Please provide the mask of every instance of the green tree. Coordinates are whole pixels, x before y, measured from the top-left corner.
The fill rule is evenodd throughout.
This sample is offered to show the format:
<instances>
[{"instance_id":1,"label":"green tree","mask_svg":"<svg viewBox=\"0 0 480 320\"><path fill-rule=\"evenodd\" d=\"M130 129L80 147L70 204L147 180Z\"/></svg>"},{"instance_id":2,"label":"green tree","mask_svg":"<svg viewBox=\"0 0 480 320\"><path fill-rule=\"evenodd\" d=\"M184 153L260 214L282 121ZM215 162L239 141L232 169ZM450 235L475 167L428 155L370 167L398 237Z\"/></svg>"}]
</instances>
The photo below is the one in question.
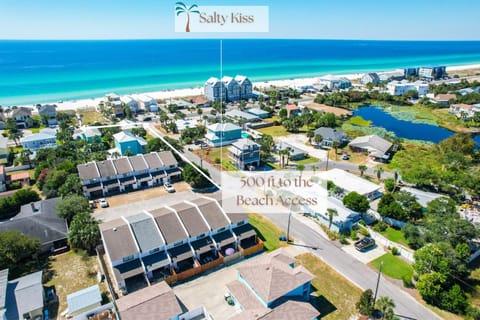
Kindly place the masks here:
<instances>
[{"instance_id":1,"label":"green tree","mask_svg":"<svg viewBox=\"0 0 480 320\"><path fill-rule=\"evenodd\" d=\"M23 135L23 133L20 129L19 131L16 121L12 118L7 118L6 122L5 123L5 129L8 130L8 138L14 141L17 146L20 139Z\"/></svg>"},{"instance_id":2,"label":"green tree","mask_svg":"<svg viewBox=\"0 0 480 320\"><path fill-rule=\"evenodd\" d=\"M100 239L100 234L98 226L98 222L87 212L82 212L75 215L70 225L68 236L68 240L70 245L74 248L80 249L84 249L90 252L94 250Z\"/></svg>"},{"instance_id":3,"label":"green tree","mask_svg":"<svg viewBox=\"0 0 480 320\"><path fill-rule=\"evenodd\" d=\"M356 308L360 314L365 315L371 315L371 314L373 310L374 302L373 293L371 289L366 289L361 295L359 301L355 304Z\"/></svg>"},{"instance_id":4,"label":"green tree","mask_svg":"<svg viewBox=\"0 0 480 320\"><path fill-rule=\"evenodd\" d=\"M350 192L350 193L346 195L343 199L343 204L349 208L357 212L363 213L367 211L370 207L370 205L367 198L363 195L361 195L356 192Z\"/></svg>"},{"instance_id":5,"label":"green tree","mask_svg":"<svg viewBox=\"0 0 480 320\"><path fill-rule=\"evenodd\" d=\"M59 216L66 219L70 223L76 215L83 212L89 213L90 209L88 201L84 196L78 195L69 195L57 202L57 211Z\"/></svg>"},{"instance_id":6,"label":"green tree","mask_svg":"<svg viewBox=\"0 0 480 320\"><path fill-rule=\"evenodd\" d=\"M378 180L380 181L381 179L382 174L384 171L383 167L380 166L375 169L376 175Z\"/></svg>"},{"instance_id":7,"label":"green tree","mask_svg":"<svg viewBox=\"0 0 480 320\"><path fill-rule=\"evenodd\" d=\"M359 164L358 169L360 172L360 173L362 177L364 173L367 169L367 166L365 165L360 165Z\"/></svg>"},{"instance_id":8,"label":"green tree","mask_svg":"<svg viewBox=\"0 0 480 320\"><path fill-rule=\"evenodd\" d=\"M187 16L187 21L186 25L185 32L190 32L190 13L199 14L201 13L195 8L198 8L197 4L196 6L195 4L189 7L188 7L182 2L178 2L177 1L175 11L176 9L176 15L178 16L181 14L186 14Z\"/></svg>"},{"instance_id":9,"label":"green tree","mask_svg":"<svg viewBox=\"0 0 480 320\"><path fill-rule=\"evenodd\" d=\"M78 175L76 174L71 174L67 176L67 177L64 184L59 187L58 191L59 195L63 197L64 197L71 194L76 194L80 195L82 192L82 187L80 179Z\"/></svg>"},{"instance_id":10,"label":"green tree","mask_svg":"<svg viewBox=\"0 0 480 320\"><path fill-rule=\"evenodd\" d=\"M304 170L305 170L305 166L301 164L299 165L297 165L297 169L300 173L300 177L301 177Z\"/></svg>"},{"instance_id":11,"label":"green tree","mask_svg":"<svg viewBox=\"0 0 480 320\"><path fill-rule=\"evenodd\" d=\"M261 151L262 151L267 154L270 155L273 150L275 146L275 143L272 136L270 135L265 134L257 141L259 142Z\"/></svg>"},{"instance_id":12,"label":"green tree","mask_svg":"<svg viewBox=\"0 0 480 320\"><path fill-rule=\"evenodd\" d=\"M165 150L166 145L165 144L160 138L153 138L147 141L146 150L147 153L152 152L156 152L158 151Z\"/></svg>"},{"instance_id":13,"label":"green tree","mask_svg":"<svg viewBox=\"0 0 480 320\"><path fill-rule=\"evenodd\" d=\"M42 188L42 193L48 198L56 197L58 195L58 191L60 187L64 184L67 178L68 174L66 171L62 170L57 170L56 169L49 171L49 172L46 177Z\"/></svg>"},{"instance_id":14,"label":"green tree","mask_svg":"<svg viewBox=\"0 0 480 320\"><path fill-rule=\"evenodd\" d=\"M20 205L28 204L32 202L35 202L40 200L38 193L33 190L27 189L21 189L17 191L16 191L13 196L14 201Z\"/></svg>"},{"instance_id":15,"label":"green tree","mask_svg":"<svg viewBox=\"0 0 480 320\"><path fill-rule=\"evenodd\" d=\"M25 267L25 263L21 263L24 259L32 257L40 252L40 244L38 239L33 239L26 235L14 230L4 232L0 232L0 270L9 269L10 276L14 278L21 275Z\"/></svg>"},{"instance_id":16,"label":"green tree","mask_svg":"<svg viewBox=\"0 0 480 320\"><path fill-rule=\"evenodd\" d=\"M142 127L135 127L131 129L131 133L137 136L141 137L145 139L147 135L147 131Z\"/></svg>"},{"instance_id":17,"label":"green tree","mask_svg":"<svg viewBox=\"0 0 480 320\"><path fill-rule=\"evenodd\" d=\"M332 208L327 208L327 213L329 221L328 229L330 230L333 222L333 218L336 216L338 216L338 213L336 209Z\"/></svg>"},{"instance_id":18,"label":"green tree","mask_svg":"<svg viewBox=\"0 0 480 320\"><path fill-rule=\"evenodd\" d=\"M379 201L377 210L383 217L388 217L402 221L406 221L407 217L405 210L402 207L395 199L391 193L386 193Z\"/></svg>"},{"instance_id":19,"label":"green tree","mask_svg":"<svg viewBox=\"0 0 480 320\"><path fill-rule=\"evenodd\" d=\"M444 286L447 280L445 275L441 273L437 272L434 272L421 275L416 285L419 292L422 297L427 303L437 306L441 306L442 293L444 289Z\"/></svg>"},{"instance_id":20,"label":"green tree","mask_svg":"<svg viewBox=\"0 0 480 320\"><path fill-rule=\"evenodd\" d=\"M449 216L458 216L456 205L455 201L448 197L442 197L435 199L427 203L427 211L431 214L438 216L444 217Z\"/></svg>"},{"instance_id":21,"label":"green tree","mask_svg":"<svg viewBox=\"0 0 480 320\"><path fill-rule=\"evenodd\" d=\"M191 165L187 163L184 168L183 172L182 172L184 180L191 185L192 188L199 189L207 188L212 186L211 182L203 175L196 169ZM204 172L209 178L211 176L210 175L207 169L202 168L196 167L198 168Z\"/></svg>"},{"instance_id":22,"label":"green tree","mask_svg":"<svg viewBox=\"0 0 480 320\"><path fill-rule=\"evenodd\" d=\"M393 178L388 178L384 180L384 184L385 188L388 192L393 192L393 191L395 187L395 182Z\"/></svg>"},{"instance_id":23,"label":"green tree","mask_svg":"<svg viewBox=\"0 0 480 320\"><path fill-rule=\"evenodd\" d=\"M394 301L389 297L385 296L380 296L382 297L379 297L375 304L375 308L381 311L382 313L382 319L389 320L397 319L394 315L394 311L395 305Z\"/></svg>"},{"instance_id":24,"label":"green tree","mask_svg":"<svg viewBox=\"0 0 480 320\"><path fill-rule=\"evenodd\" d=\"M315 144L319 145L323 140L323 136L320 134L315 134L314 136L314 140Z\"/></svg>"}]
</instances>

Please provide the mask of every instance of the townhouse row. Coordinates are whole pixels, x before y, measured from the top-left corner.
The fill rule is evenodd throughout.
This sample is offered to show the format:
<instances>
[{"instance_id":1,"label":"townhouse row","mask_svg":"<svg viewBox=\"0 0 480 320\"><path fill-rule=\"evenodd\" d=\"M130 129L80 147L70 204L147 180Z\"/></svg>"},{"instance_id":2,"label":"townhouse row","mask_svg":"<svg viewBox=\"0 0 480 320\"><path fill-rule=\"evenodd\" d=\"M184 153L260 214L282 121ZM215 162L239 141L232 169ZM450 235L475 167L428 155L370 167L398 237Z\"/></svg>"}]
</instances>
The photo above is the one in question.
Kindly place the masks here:
<instances>
[{"instance_id":1,"label":"townhouse row","mask_svg":"<svg viewBox=\"0 0 480 320\"><path fill-rule=\"evenodd\" d=\"M85 196L89 198L93 198L105 196L118 193L136 190L141 188L150 187L180 180L182 176L176 160L171 151L162 151L115 159L87 163L78 165L77 168Z\"/></svg>"},{"instance_id":2,"label":"townhouse row","mask_svg":"<svg viewBox=\"0 0 480 320\"><path fill-rule=\"evenodd\" d=\"M100 228L104 249L119 291L127 292L164 280L170 283L184 279L224 263L225 259L240 257L262 249L263 245L257 237L255 230L248 222L248 216L244 214L227 214L216 200L208 197L201 197L128 216L124 216L101 224Z\"/></svg>"}]
</instances>

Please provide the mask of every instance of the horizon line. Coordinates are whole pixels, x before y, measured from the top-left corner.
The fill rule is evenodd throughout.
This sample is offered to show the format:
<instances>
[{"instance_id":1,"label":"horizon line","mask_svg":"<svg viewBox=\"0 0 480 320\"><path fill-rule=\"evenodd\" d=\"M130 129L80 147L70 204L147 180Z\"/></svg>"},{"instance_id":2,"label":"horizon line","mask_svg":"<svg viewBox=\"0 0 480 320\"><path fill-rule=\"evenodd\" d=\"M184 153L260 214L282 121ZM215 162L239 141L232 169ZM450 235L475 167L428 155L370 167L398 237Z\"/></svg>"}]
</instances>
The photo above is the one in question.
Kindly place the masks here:
<instances>
[{"instance_id":1,"label":"horizon line","mask_svg":"<svg viewBox=\"0 0 480 320\"><path fill-rule=\"evenodd\" d=\"M43 38L39 39L31 38L20 38L16 39L0 38L0 41L66 41L143 41L166 40L238 40L303 40L326 41L360 41L383 42L387 41L390 42L480 42L480 39L359 39L337 38L274 38L276 37L268 38L256 37L250 38L246 37L230 38L223 38L220 37L216 38L103 38L99 39L81 38L77 39L67 38L61 38L57 39L53 38Z\"/></svg>"}]
</instances>

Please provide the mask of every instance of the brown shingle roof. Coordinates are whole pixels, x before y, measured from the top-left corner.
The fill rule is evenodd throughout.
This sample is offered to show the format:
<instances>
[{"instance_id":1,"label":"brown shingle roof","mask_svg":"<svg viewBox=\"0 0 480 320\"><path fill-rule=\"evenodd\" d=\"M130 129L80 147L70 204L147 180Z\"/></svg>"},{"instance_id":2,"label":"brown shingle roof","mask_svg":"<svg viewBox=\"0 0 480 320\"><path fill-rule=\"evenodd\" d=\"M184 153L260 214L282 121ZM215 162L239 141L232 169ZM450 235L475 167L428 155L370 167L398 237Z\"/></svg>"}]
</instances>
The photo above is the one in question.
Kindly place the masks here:
<instances>
[{"instance_id":1,"label":"brown shingle roof","mask_svg":"<svg viewBox=\"0 0 480 320\"><path fill-rule=\"evenodd\" d=\"M109 256L112 261L121 260L122 258L130 256L139 253L131 233L129 226L123 219L119 218L105 223L100 224L100 229L104 243L109 254Z\"/></svg>"},{"instance_id":2,"label":"brown shingle roof","mask_svg":"<svg viewBox=\"0 0 480 320\"><path fill-rule=\"evenodd\" d=\"M225 227L229 225L229 222L223 213L216 201L203 198L200 198L190 201L199 207L199 209L209 225L213 230L219 229Z\"/></svg>"},{"instance_id":3,"label":"brown shingle roof","mask_svg":"<svg viewBox=\"0 0 480 320\"><path fill-rule=\"evenodd\" d=\"M178 163L173 154L171 151L163 151L157 153L161 160L164 164L165 166L169 167L173 165L178 165Z\"/></svg>"},{"instance_id":4,"label":"brown shingle roof","mask_svg":"<svg viewBox=\"0 0 480 320\"><path fill-rule=\"evenodd\" d=\"M313 275L302 266L291 268L287 262L293 259L287 255L282 250L278 250L252 261L251 263L238 268L240 275L247 281L257 294L261 296L264 301L270 302L279 298L313 279Z\"/></svg>"},{"instance_id":5,"label":"brown shingle roof","mask_svg":"<svg viewBox=\"0 0 480 320\"><path fill-rule=\"evenodd\" d=\"M112 160L104 160L106 161L101 161L97 162L98 171L99 171L101 177L104 178L116 176L116 173Z\"/></svg>"},{"instance_id":6,"label":"brown shingle roof","mask_svg":"<svg viewBox=\"0 0 480 320\"><path fill-rule=\"evenodd\" d=\"M209 229L197 209L193 206L184 202L183 203L179 203L169 207L175 210L182 221L184 225L191 237L206 233Z\"/></svg>"},{"instance_id":7,"label":"brown shingle roof","mask_svg":"<svg viewBox=\"0 0 480 320\"><path fill-rule=\"evenodd\" d=\"M273 310L258 319L259 320L310 320L318 317L320 314L310 303L298 301L294 301L290 300L273 309Z\"/></svg>"},{"instance_id":8,"label":"brown shingle roof","mask_svg":"<svg viewBox=\"0 0 480 320\"><path fill-rule=\"evenodd\" d=\"M188 238L188 236L185 232L183 228L179 219L174 212L166 208L162 208L150 211L156 222L167 244L174 243Z\"/></svg>"},{"instance_id":9,"label":"brown shingle roof","mask_svg":"<svg viewBox=\"0 0 480 320\"><path fill-rule=\"evenodd\" d=\"M77 169L81 180L90 180L99 179L100 177L99 173L98 172L97 167L95 162L90 162L92 163L89 163L77 165Z\"/></svg>"},{"instance_id":10,"label":"brown shingle roof","mask_svg":"<svg viewBox=\"0 0 480 320\"><path fill-rule=\"evenodd\" d=\"M439 94L434 97L434 100L439 101L447 101L452 100L450 99L456 100L456 95L454 94Z\"/></svg>"},{"instance_id":11,"label":"brown shingle roof","mask_svg":"<svg viewBox=\"0 0 480 320\"><path fill-rule=\"evenodd\" d=\"M114 160L113 161L117 170L118 174L124 174L132 172L133 170L128 159L129 158L122 158Z\"/></svg>"},{"instance_id":12,"label":"brown shingle roof","mask_svg":"<svg viewBox=\"0 0 480 320\"><path fill-rule=\"evenodd\" d=\"M182 309L172 289L165 282L161 282L154 285L132 293L120 298L116 302L122 320L135 320L139 319L146 320L166 320L176 316L182 313Z\"/></svg>"}]
</instances>

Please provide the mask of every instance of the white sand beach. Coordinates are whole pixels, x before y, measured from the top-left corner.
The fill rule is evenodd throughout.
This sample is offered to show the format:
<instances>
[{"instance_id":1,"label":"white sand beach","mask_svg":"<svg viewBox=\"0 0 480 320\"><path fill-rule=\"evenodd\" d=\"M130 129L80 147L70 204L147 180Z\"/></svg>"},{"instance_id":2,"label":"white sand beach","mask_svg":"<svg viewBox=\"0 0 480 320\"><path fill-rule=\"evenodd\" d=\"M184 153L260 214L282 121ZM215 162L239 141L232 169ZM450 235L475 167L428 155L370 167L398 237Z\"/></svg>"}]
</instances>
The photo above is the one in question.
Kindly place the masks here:
<instances>
[{"instance_id":1,"label":"white sand beach","mask_svg":"<svg viewBox=\"0 0 480 320\"><path fill-rule=\"evenodd\" d=\"M318 84L318 79L325 75L320 75L317 77L302 78L282 80L275 80L259 82L254 82L253 85L258 88L267 88L271 86L282 87L298 87ZM149 92L143 93L157 99L162 99L163 100L194 96L203 95L204 91L203 87L197 87L195 88L190 88ZM100 96L99 98L75 100L59 102L50 102L56 104L59 111L66 110L75 110L87 107L96 107L105 98ZM480 69L480 64L472 64L470 65L465 65L451 66L447 67L447 72L459 71L475 69ZM348 78L350 80L357 80L361 78L364 73L356 73L352 74L335 75L335 76ZM391 74L400 72L403 69L392 70L377 72L380 74ZM32 105L27 105L24 107L32 107Z\"/></svg>"}]
</instances>

